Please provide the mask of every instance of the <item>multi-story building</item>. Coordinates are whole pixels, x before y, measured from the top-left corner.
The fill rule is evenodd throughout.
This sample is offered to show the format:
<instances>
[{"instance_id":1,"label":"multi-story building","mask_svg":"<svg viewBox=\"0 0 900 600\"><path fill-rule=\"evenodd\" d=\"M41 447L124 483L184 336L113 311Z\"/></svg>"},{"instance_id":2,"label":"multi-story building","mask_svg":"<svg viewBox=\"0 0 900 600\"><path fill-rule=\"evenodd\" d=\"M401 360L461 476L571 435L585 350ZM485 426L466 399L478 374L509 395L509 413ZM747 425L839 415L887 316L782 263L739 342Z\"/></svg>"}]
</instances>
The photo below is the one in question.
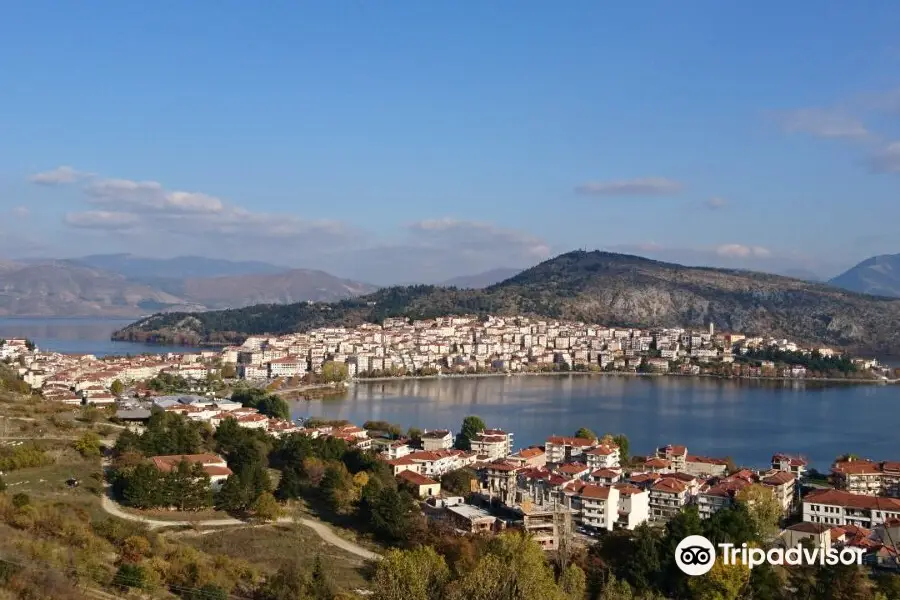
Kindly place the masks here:
<instances>
[{"instance_id":1,"label":"multi-story building","mask_svg":"<svg viewBox=\"0 0 900 600\"><path fill-rule=\"evenodd\" d=\"M511 454L512 444L512 434L499 429L490 429L479 433L470 441L471 445L471 450L477 454L486 456L491 460L501 458L505 458Z\"/></svg>"},{"instance_id":2,"label":"multi-story building","mask_svg":"<svg viewBox=\"0 0 900 600\"><path fill-rule=\"evenodd\" d=\"M657 458L664 459L670 461L673 470L682 472L686 471L687 458L688 454L687 447L679 445L668 445L663 447L658 448L656 454Z\"/></svg>"},{"instance_id":3,"label":"multi-story building","mask_svg":"<svg viewBox=\"0 0 900 600\"><path fill-rule=\"evenodd\" d=\"M426 451L446 450L453 447L454 438L452 433L448 430L434 430L427 431L421 435L422 448Z\"/></svg>"},{"instance_id":4,"label":"multi-story building","mask_svg":"<svg viewBox=\"0 0 900 600\"><path fill-rule=\"evenodd\" d=\"M547 464L557 464L567 462L577 457L581 459L583 454L597 445L597 440L590 440L585 438L581 438L557 436L552 436L547 439L545 446L546 460Z\"/></svg>"},{"instance_id":5,"label":"multi-story building","mask_svg":"<svg viewBox=\"0 0 900 600\"><path fill-rule=\"evenodd\" d=\"M306 357L290 356L285 357L272 360L268 363L269 368L268 377L273 379L277 377L292 377L305 375L308 371Z\"/></svg>"},{"instance_id":6,"label":"multi-story building","mask_svg":"<svg viewBox=\"0 0 900 600\"><path fill-rule=\"evenodd\" d=\"M782 510L786 513L790 512L795 503L797 494L796 481L796 476L790 472L784 471L777 471L761 478L761 483L772 491L776 499L782 507Z\"/></svg>"},{"instance_id":7,"label":"multi-story building","mask_svg":"<svg viewBox=\"0 0 900 600\"><path fill-rule=\"evenodd\" d=\"M655 521L666 521L677 515L688 502L690 498L687 484L677 479L666 477L658 481L651 486L649 496L650 518Z\"/></svg>"},{"instance_id":8,"label":"multi-story building","mask_svg":"<svg viewBox=\"0 0 900 600\"><path fill-rule=\"evenodd\" d=\"M620 492L616 487L606 487L588 484L584 486L579 493L581 504L581 521L584 526L596 530L606 529L604 530L612 531L618 519L618 512Z\"/></svg>"},{"instance_id":9,"label":"multi-story building","mask_svg":"<svg viewBox=\"0 0 900 600\"><path fill-rule=\"evenodd\" d=\"M840 490L817 490L806 495L802 502L803 521L838 526L851 525L871 529L892 519L900 519L900 499L854 494Z\"/></svg>"},{"instance_id":10,"label":"multi-story building","mask_svg":"<svg viewBox=\"0 0 900 600\"><path fill-rule=\"evenodd\" d=\"M773 469L793 473L797 478L801 478L805 475L808 462L801 457L795 457L781 453L773 455L771 463Z\"/></svg>"},{"instance_id":11,"label":"multi-story building","mask_svg":"<svg viewBox=\"0 0 900 600\"><path fill-rule=\"evenodd\" d=\"M728 462L726 459L715 458L691 455L686 456L684 472L701 477L721 477L727 474Z\"/></svg>"},{"instance_id":12,"label":"multi-story building","mask_svg":"<svg viewBox=\"0 0 900 600\"><path fill-rule=\"evenodd\" d=\"M618 510L618 518L616 522L616 526L625 529L632 530L641 524L648 521L650 517L649 500L649 493L648 491L629 484L618 484L613 487L619 491Z\"/></svg>"},{"instance_id":13,"label":"multi-story building","mask_svg":"<svg viewBox=\"0 0 900 600\"><path fill-rule=\"evenodd\" d=\"M618 446L614 444L601 444L585 452L586 463L591 470L606 469L615 469L620 467L620 451Z\"/></svg>"},{"instance_id":14,"label":"multi-story building","mask_svg":"<svg viewBox=\"0 0 900 600\"><path fill-rule=\"evenodd\" d=\"M853 494L874 495L881 495L884 490L884 482L882 465L868 460L849 460L835 463L832 468L832 479L835 487L849 492Z\"/></svg>"}]
</instances>

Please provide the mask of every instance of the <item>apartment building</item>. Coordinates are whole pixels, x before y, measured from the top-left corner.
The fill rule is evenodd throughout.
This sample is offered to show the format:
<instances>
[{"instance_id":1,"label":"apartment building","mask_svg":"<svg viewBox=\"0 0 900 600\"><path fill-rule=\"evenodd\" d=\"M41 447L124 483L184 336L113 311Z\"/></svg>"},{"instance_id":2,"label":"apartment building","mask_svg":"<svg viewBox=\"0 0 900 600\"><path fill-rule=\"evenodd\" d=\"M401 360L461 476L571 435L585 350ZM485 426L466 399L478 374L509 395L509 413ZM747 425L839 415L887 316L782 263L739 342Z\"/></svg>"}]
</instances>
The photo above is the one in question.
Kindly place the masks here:
<instances>
[{"instance_id":1,"label":"apartment building","mask_svg":"<svg viewBox=\"0 0 900 600\"><path fill-rule=\"evenodd\" d=\"M781 471L792 473L798 478L802 478L806 473L808 462L801 457L796 457L781 453L773 454L771 462L772 468Z\"/></svg>"},{"instance_id":2,"label":"apartment building","mask_svg":"<svg viewBox=\"0 0 900 600\"><path fill-rule=\"evenodd\" d=\"M447 450L452 448L454 443L453 433L448 430L434 430L427 431L421 435L421 441L423 450L428 451Z\"/></svg>"},{"instance_id":3,"label":"apartment building","mask_svg":"<svg viewBox=\"0 0 900 600\"><path fill-rule=\"evenodd\" d=\"M803 497L802 510L803 522L820 523L836 526L852 525L871 529L892 519L900 519L900 499L854 494L840 490L816 490Z\"/></svg>"},{"instance_id":4,"label":"apartment building","mask_svg":"<svg viewBox=\"0 0 900 600\"><path fill-rule=\"evenodd\" d=\"M584 438L567 437L559 436L552 436L547 439L545 446L546 460L547 464L557 464L571 461L576 458L580 460L587 451L593 448L597 445L597 441Z\"/></svg>"},{"instance_id":5,"label":"apartment building","mask_svg":"<svg viewBox=\"0 0 900 600\"><path fill-rule=\"evenodd\" d=\"M700 477L721 477L727 475L728 459L715 458L691 455L686 456L684 472Z\"/></svg>"},{"instance_id":6,"label":"apartment building","mask_svg":"<svg viewBox=\"0 0 900 600\"><path fill-rule=\"evenodd\" d=\"M606 529L604 530L612 531L618 519L618 512L620 492L617 488L587 484L581 489L579 496L581 503L581 521L584 526L596 530Z\"/></svg>"},{"instance_id":7,"label":"apartment building","mask_svg":"<svg viewBox=\"0 0 900 600\"><path fill-rule=\"evenodd\" d=\"M796 484L797 479L795 475L786 471L778 471L762 477L760 481L763 485L772 490L772 492L785 513L790 512L794 505L796 500L797 491Z\"/></svg>"},{"instance_id":8,"label":"apartment building","mask_svg":"<svg viewBox=\"0 0 900 600\"><path fill-rule=\"evenodd\" d=\"M672 469L675 471L686 472L687 466L687 458L688 454L687 447L679 445L668 445L663 447L657 448L656 457L661 459L668 460L671 464Z\"/></svg>"},{"instance_id":9,"label":"apartment building","mask_svg":"<svg viewBox=\"0 0 900 600\"><path fill-rule=\"evenodd\" d=\"M638 526L646 522L650 519L649 497L649 492L630 484L620 484L613 486L619 492L618 509L618 517L616 521L616 526L624 529L633 530Z\"/></svg>"},{"instance_id":10,"label":"apartment building","mask_svg":"<svg viewBox=\"0 0 900 600\"><path fill-rule=\"evenodd\" d=\"M832 468L832 480L836 488L855 494L870 495L875 496L884 493L884 477L882 465L868 460L837 461Z\"/></svg>"},{"instance_id":11,"label":"apartment building","mask_svg":"<svg viewBox=\"0 0 900 600\"><path fill-rule=\"evenodd\" d=\"M650 518L655 521L666 521L677 515L687 504L690 499L689 486L680 480L666 477L656 482L650 487L649 498Z\"/></svg>"},{"instance_id":12,"label":"apartment building","mask_svg":"<svg viewBox=\"0 0 900 600\"><path fill-rule=\"evenodd\" d=\"M620 451L617 445L613 444L600 444L600 445L585 452L586 463L591 470L608 469L615 469L620 467Z\"/></svg>"},{"instance_id":13,"label":"apartment building","mask_svg":"<svg viewBox=\"0 0 900 600\"><path fill-rule=\"evenodd\" d=\"M505 458L511 454L512 446L512 434L499 429L490 429L477 434L471 441L471 450L479 455L487 456L489 460L501 458Z\"/></svg>"}]
</instances>

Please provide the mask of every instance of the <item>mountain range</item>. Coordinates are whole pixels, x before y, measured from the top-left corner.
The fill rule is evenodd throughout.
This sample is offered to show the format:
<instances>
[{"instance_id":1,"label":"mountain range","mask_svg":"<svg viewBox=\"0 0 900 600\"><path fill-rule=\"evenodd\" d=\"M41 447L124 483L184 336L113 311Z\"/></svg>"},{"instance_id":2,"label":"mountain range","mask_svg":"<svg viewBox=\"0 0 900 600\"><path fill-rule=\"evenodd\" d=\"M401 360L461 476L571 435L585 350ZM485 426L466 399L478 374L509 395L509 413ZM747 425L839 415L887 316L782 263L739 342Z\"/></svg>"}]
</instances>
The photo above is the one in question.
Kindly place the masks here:
<instances>
[{"instance_id":1,"label":"mountain range","mask_svg":"<svg viewBox=\"0 0 900 600\"><path fill-rule=\"evenodd\" d=\"M0 261L0 316L80 316L137 317L152 312L178 310L201 311L211 309L247 306L252 304L333 301L371 292L378 288L367 284L339 278L320 271L288 268L260 262L236 262L198 257L178 257L170 259L151 259L122 254L60 260Z\"/></svg>"},{"instance_id":2,"label":"mountain range","mask_svg":"<svg viewBox=\"0 0 900 600\"><path fill-rule=\"evenodd\" d=\"M149 316L115 333L115 339L203 344L236 342L251 334L280 334L329 325L351 326L395 316L426 318L452 314L530 315L624 326L705 328L712 322L720 330L789 338L801 342L883 353L900 353L900 300L864 295L821 284L781 276L737 270L684 266L623 254L578 251L561 255L481 290L422 286L388 287L360 297L332 303L303 303L195 313L181 312Z\"/></svg>"},{"instance_id":3,"label":"mountain range","mask_svg":"<svg viewBox=\"0 0 900 600\"><path fill-rule=\"evenodd\" d=\"M829 281L831 285L862 293L894 297L900 297L900 254L880 255L867 259L845 272Z\"/></svg>"}]
</instances>

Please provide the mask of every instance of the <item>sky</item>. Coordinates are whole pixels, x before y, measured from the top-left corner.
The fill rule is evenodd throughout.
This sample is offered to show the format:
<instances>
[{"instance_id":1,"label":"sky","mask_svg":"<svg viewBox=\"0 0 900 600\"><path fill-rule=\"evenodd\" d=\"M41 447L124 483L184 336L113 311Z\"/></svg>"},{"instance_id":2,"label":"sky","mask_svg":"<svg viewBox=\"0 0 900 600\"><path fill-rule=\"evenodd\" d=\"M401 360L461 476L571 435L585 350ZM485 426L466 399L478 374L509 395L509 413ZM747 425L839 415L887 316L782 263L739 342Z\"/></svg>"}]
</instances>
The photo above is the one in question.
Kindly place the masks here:
<instances>
[{"instance_id":1,"label":"sky","mask_svg":"<svg viewBox=\"0 0 900 600\"><path fill-rule=\"evenodd\" d=\"M195 254L313 268L377 284L440 280L499 267L526 267L572 249L602 249L685 263L831 276L871 255L900 252L900 12L891 1L693 2L418 2L161 1L140 3L93 0L66 2L31 1L5 4L0 15L0 258L65 257L117 252L164 257Z\"/></svg>"}]
</instances>

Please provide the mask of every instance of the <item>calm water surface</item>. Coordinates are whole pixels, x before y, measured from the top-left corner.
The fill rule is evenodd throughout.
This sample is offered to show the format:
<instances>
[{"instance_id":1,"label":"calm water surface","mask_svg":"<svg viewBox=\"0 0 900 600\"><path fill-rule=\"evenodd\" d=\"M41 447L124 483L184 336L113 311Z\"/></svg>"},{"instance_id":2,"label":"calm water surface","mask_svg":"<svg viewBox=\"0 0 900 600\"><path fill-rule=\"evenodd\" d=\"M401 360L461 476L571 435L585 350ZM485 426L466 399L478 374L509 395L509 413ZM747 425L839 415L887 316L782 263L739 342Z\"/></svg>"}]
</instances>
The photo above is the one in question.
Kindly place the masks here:
<instances>
[{"instance_id":1,"label":"calm water surface","mask_svg":"<svg viewBox=\"0 0 900 600\"><path fill-rule=\"evenodd\" d=\"M57 318L0 318L0 339L20 337L32 339L40 349L64 353L85 354L93 354L97 356L151 353L184 352L193 350L180 346L172 347L151 345L131 342L114 342L109 339L112 332L131 323L134 319Z\"/></svg>"},{"instance_id":2,"label":"calm water surface","mask_svg":"<svg viewBox=\"0 0 900 600\"><path fill-rule=\"evenodd\" d=\"M893 385L831 385L772 382L724 381L704 378L601 376L560 376L429 380L355 384L342 398L296 402L294 416L319 416L361 423L370 419L386 420L404 426L457 429L464 416L477 413L489 424L513 431L517 447L541 443L551 434L571 435L583 425L597 432L625 433L631 441L632 453L647 453L659 445L668 443L688 445L690 453L733 457L738 464L763 466L774 452L796 453L807 457L815 468L826 469L837 455L849 452L873 458L900 460L900 387Z\"/></svg>"}]
</instances>

